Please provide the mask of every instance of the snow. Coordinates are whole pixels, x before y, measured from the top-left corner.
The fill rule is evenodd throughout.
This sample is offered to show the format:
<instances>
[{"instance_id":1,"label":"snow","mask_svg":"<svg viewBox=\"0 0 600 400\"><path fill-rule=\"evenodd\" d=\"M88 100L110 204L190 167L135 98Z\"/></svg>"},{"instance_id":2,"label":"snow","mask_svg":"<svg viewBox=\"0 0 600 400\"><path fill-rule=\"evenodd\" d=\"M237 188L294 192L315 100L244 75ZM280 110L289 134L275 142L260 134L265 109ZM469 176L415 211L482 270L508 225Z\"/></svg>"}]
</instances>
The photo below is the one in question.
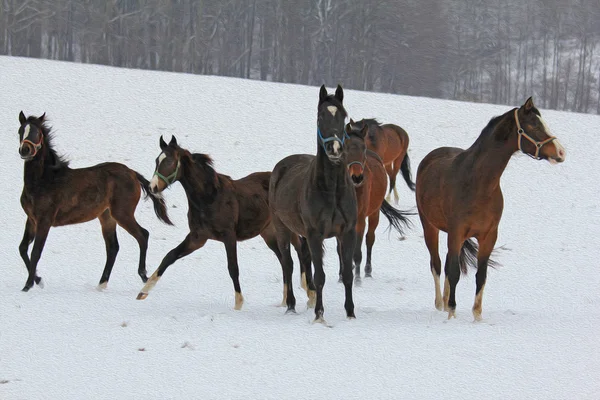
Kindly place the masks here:
<instances>
[{"instance_id":1,"label":"snow","mask_svg":"<svg viewBox=\"0 0 600 400\"><path fill-rule=\"evenodd\" d=\"M98 221L51 230L38 268L46 286L21 293L27 275L18 251L26 217L20 206L23 161L18 157L18 113L47 114L56 134L57 149L71 159L74 168L106 161L120 161L150 178L159 153L159 136L176 135L181 146L213 156L218 171L238 178L255 171L271 170L277 161L292 153L315 153L318 88L226 78L133 70L0 56L0 125L3 131L0 172L3 182L0 241L3 274L0 284L0 399L163 398L433 398L600 399L600 357L598 334L600 307L598 173L598 116L544 110L542 116L567 150L566 162L557 166L516 154L502 178L506 206L497 244L509 248L496 256L503 266L489 272L483 303L483 321L475 324L471 313L475 290L474 273L462 278L457 289L457 318L450 321L434 308L434 285L418 218L404 241L386 231L388 222L382 218L373 253L373 276L354 290L357 320L347 321L343 307L343 286L337 283L337 260L333 241L328 241L326 258L325 317L331 328L311 323L315 313L305 308L306 295L301 289L297 261L294 276L298 315L284 315L280 265L258 237L239 244L240 283L246 301L241 311L233 311L234 296L223 245L215 241L173 265L144 302L135 299L143 284L137 275L138 246L134 239L119 227L120 250L107 291L95 290L105 262L105 251ZM489 119L506 111L507 107L353 91L345 91L345 104L352 118L375 117L408 130L413 174L420 160L435 147L471 145ZM139 223L150 231L148 271L152 273L164 255L187 235L187 202L180 184L165 192L174 228L157 221L150 202L140 202L136 213ZM399 176L400 209L414 207L414 197ZM445 238L442 234L440 254L445 257Z\"/></svg>"}]
</instances>

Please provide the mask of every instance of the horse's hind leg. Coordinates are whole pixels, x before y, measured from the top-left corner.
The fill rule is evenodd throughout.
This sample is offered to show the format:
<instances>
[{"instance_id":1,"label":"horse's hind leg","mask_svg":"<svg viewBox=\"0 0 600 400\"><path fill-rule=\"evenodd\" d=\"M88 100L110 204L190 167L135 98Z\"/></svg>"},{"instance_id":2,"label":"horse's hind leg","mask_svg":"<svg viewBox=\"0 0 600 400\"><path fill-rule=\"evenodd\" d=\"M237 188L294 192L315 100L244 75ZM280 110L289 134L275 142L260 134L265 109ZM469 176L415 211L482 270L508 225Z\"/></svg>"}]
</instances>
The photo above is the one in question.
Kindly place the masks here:
<instances>
[{"instance_id":1,"label":"horse's hind leg","mask_svg":"<svg viewBox=\"0 0 600 400\"><path fill-rule=\"evenodd\" d=\"M287 285L288 284L285 280L285 275L283 270L283 266L281 253L277 244L276 234L274 228L271 224L264 230L260 234L266 244L276 256L280 264L282 269L283 283L283 295L281 305L282 307L286 305Z\"/></svg>"},{"instance_id":2,"label":"horse's hind leg","mask_svg":"<svg viewBox=\"0 0 600 400\"><path fill-rule=\"evenodd\" d=\"M316 301L316 293L313 281L311 262L310 249L309 251L307 240L297 235L293 234L291 243L295 248L300 262L301 278L301 286L306 292L308 298L307 305L308 308L314 308Z\"/></svg>"},{"instance_id":3,"label":"horse's hind leg","mask_svg":"<svg viewBox=\"0 0 600 400\"><path fill-rule=\"evenodd\" d=\"M286 313L295 313L296 300L293 291L292 279L293 269L293 261L291 255L291 250L290 248L292 233L277 217L273 217L273 221L277 234L277 242L281 255L284 277L284 283L288 283L286 287L287 291L286 295L285 295L287 307Z\"/></svg>"},{"instance_id":4,"label":"horse's hind leg","mask_svg":"<svg viewBox=\"0 0 600 400\"><path fill-rule=\"evenodd\" d=\"M23 237L21 242L19 246L19 252L25 264L26 268L29 274L30 266L30 260L28 256L28 251L29 245L33 242L35 235L35 231L34 226L32 221L28 217L26 224ZM43 283L40 276L35 275L34 281L38 286L43 287Z\"/></svg>"},{"instance_id":5,"label":"horse's hind leg","mask_svg":"<svg viewBox=\"0 0 600 400\"><path fill-rule=\"evenodd\" d=\"M356 241L354 249L353 259L354 265L354 277L356 284L361 284L361 275L360 268L362 260L362 244L366 222L366 217L360 216L358 218L358 222L356 226ZM367 276L366 273L366 268L365 271L365 276Z\"/></svg>"},{"instance_id":6,"label":"horse's hind leg","mask_svg":"<svg viewBox=\"0 0 600 400\"><path fill-rule=\"evenodd\" d=\"M448 313L448 319L455 317L456 302L455 298L456 288L458 282L460 278L460 264L459 259L462 246L464 242L464 238L460 237L457 233L450 230L448 233L448 251L445 266L445 282L443 300L444 298L444 306Z\"/></svg>"},{"instance_id":7,"label":"horse's hind leg","mask_svg":"<svg viewBox=\"0 0 600 400\"><path fill-rule=\"evenodd\" d=\"M421 216L421 220L424 233L424 239L430 255L430 269L434 280L435 290L435 305L436 309L441 311L443 307L447 309L447 298L444 298L444 302L442 301L442 297L440 285L441 265L441 260L439 256L439 230L429 223L425 218Z\"/></svg>"},{"instance_id":8,"label":"horse's hind leg","mask_svg":"<svg viewBox=\"0 0 600 400\"><path fill-rule=\"evenodd\" d=\"M390 176L390 186L391 190L393 187L394 198L396 205L399 201L399 196L396 185L396 178L401 167L403 159L404 159L405 153L403 152L400 157L396 158L393 163L392 169L392 173Z\"/></svg>"},{"instance_id":9,"label":"horse's hind leg","mask_svg":"<svg viewBox=\"0 0 600 400\"><path fill-rule=\"evenodd\" d=\"M237 257L237 239L234 233L232 233L224 240L224 244L226 249L228 265L228 270L234 286L235 294L235 303L234 310L241 310L244 300L239 282L239 267Z\"/></svg>"},{"instance_id":10,"label":"horse's hind leg","mask_svg":"<svg viewBox=\"0 0 600 400\"><path fill-rule=\"evenodd\" d=\"M109 209L107 209L98 217L101 225L103 237L105 242L107 257L105 267L102 274L98 287L99 290L105 289L106 287L119 250L119 244L117 239L116 226L116 220L111 217Z\"/></svg>"},{"instance_id":11,"label":"horse's hind leg","mask_svg":"<svg viewBox=\"0 0 600 400\"><path fill-rule=\"evenodd\" d=\"M481 238L477 238L479 245L479 250L477 255L478 261L478 267L476 275L476 292L475 299L472 311L475 320L477 321L481 320L482 306L482 298L486 281L488 264L488 261L491 254L497 238L497 227Z\"/></svg>"},{"instance_id":12,"label":"horse's hind leg","mask_svg":"<svg viewBox=\"0 0 600 400\"><path fill-rule=\"evenodd\" d=\"M391 200L391 194L393 189L395 189L395 180L396 182L395 176L393 172L394 168L393 166L393 162L384 166L386 171L387 177L388 175L390 185L389 187L388 196L387 194L386 199L389 203L393 202Z\"/></svg>"},{"instance_id":13,"label":"horse's hind leg","mask_svg":"<svg viewBox=\"0 0 600 400\"><path fill-rule=\"evenodd\" d=\"M156 284L168 267L174 263L178 259L182 258L200 248L206 243L207 238L199 236L194 233L189 233L184 240L175 248L168 252L155 272L153 273L137 296L137 300L144 300L148 295L149 291L153 289Z\"/></svg>"},{"instance_id":14,"label":"horse's hind leg","mask_svg":"<svg viewBox=\"0 0 600 400\"><path fill-rule=\"evenodd\" d=\"M323 317L324 307L323 309L322 292L325 282L325 275L323 267L323 237L310 231L307 236L308 245L314 267L314 282L316 290L315 318L314 322L324 322ZM349 281L352 281L351 276Z\"/></svg>"},{"instance_id":15,"label":"horse's hind leg","mask_svg":"<svg viewBox=\"0 0 600 400\"><path fill-rule=\"evenodd\" d=\"M140 250L140 254L138 270L138 274L144 283L148 281L146 267L146 257L148 245L149 232L138 224L134 216L135 208L129 212L124 212L116 208L112 208L110 211L113 217L121 227L122 227L135 238L139 245Z\"/></svg>"},{"instance_id":16,"label":"horse's hind leg","mask_svg":"<svg viewBox=\"0 0 600 400\"><path fill-rule=\"evenodd\" d=\"M378 210L377 212L368 217L368 230L366 235L366 239L367 257L365 268L365 277L372 277L372 264L371 262L372 250L375 240L375 231L378 225L380 216L380 212Z\"/></svg>"}]
</instances>

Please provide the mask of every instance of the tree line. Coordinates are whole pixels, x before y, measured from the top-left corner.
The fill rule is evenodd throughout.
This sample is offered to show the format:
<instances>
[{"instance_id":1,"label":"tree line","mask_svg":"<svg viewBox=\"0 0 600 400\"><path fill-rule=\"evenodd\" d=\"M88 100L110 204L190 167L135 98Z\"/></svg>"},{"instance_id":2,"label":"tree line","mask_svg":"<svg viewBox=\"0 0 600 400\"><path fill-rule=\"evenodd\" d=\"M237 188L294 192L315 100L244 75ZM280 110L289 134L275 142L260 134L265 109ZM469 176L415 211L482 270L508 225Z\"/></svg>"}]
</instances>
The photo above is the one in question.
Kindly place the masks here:
<instances>
[{"instance_id":1,"label":"tree line","mask_svg":"<svg viewBox=\"0 0 600 400\"><path fill-rule=\"evenodd\" d=\"M533 93L539 107L600 114L600 5L597 0L366 0L212 0L0 0L0 54L109 65L113 66L227 76L312 85L342 85L346 88L449 99L516 105Z\"/></svg>"}]
</instances>

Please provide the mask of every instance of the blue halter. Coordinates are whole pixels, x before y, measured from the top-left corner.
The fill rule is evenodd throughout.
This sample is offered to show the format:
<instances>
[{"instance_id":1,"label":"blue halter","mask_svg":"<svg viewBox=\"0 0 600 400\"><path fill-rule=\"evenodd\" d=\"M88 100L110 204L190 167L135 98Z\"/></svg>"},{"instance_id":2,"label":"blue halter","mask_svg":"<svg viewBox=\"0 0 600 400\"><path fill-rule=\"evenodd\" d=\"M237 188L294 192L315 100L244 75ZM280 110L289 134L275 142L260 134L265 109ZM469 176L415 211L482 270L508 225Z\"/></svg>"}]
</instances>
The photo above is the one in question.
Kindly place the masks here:
<instances>
[{"instance_id":1,"label":"blue halter","mask_svg":"<svg viewBox=\"0 0 600 400\"><path fill-rule=\"evenodd\" d=\"M339 138L335 135L331 137L327 138L323 138L319 126L317 129L318 137L324 150L326 151L325 145L329 142L336 141L340 143L343 147L345 140L350 137L349 136L344 127L344 135L342 139Z\"/></svg>"}]
</instances>

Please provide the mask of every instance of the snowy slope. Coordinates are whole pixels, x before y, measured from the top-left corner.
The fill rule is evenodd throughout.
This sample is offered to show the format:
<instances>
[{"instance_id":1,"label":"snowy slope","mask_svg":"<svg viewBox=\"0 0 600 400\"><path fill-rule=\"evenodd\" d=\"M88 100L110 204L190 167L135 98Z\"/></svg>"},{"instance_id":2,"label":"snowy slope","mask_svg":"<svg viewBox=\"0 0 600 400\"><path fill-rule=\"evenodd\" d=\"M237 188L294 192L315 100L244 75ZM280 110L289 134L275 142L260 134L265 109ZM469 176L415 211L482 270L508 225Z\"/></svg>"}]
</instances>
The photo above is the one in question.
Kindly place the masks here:
<instances>
[{"instance_id":1,"label":"snowy slope","mask_svg":"<svg viewBox=\"0 0 600 400\"><path fill-rule=\"evenodd\" d=\"M214 156L217 171L239 178L253 171L270 170L284 155L316 151L316 107L319 88L214 77L143 71L27 59L0 57L0 174L3 184L0 239L2 278L0 282L0 399L162 398L432 398L600 399L600 357L598 333L600 326L600 241L598 197L599 116L544 111L543 116L568 152L566 163L557 166L516 155L502 178L506 206L497 244L510 248L497 256L503 267L489 272L483 304L483 323L473 323L474 273L462 278L457 289L457 319L450 321L433 307L434 288L418 218L414 216L415 227L402 242L382 218L373 254L374 278L355 288L356 321L345 320L342 286L337 283L337 261L331 240L326 258L325 317L332 328L312 324L313 310L306 311L297 268L294 275L299 315L290 316L277 306L281 300L281 271L276 259L259 238L239 244L240 280L246 301L242 311L233 311L234 298L223 246L215 241L171 267L145 301L134 300L142 284L137 275L138 244L120 228L118 233L121 249L106 292L95 291L106 258L98 221L51 230L38 268L47 286L21 293L27 274L17 251L26 218L19 204L23 163L17 152L18 111L36 115L46 112L55 131L57 149L69 157L76 168L104 161L121 161L149 178L152 174L160 135L176 134L181 146ZM345 91L345 104L352 118L372 117L400 125L409 132L413 173L426 153L442 145L469 146L492 116L505 112L508 107L349 91ZM151 232L147 267L151 274L165 254L185 237L187 205L182 187L178 183L165 193L175 227L164 226L154 216L150 202L141 202L137 210L138 221ZM415 206L414 196L399 177L400 209Z\"/></svg>"}]
</instances>

